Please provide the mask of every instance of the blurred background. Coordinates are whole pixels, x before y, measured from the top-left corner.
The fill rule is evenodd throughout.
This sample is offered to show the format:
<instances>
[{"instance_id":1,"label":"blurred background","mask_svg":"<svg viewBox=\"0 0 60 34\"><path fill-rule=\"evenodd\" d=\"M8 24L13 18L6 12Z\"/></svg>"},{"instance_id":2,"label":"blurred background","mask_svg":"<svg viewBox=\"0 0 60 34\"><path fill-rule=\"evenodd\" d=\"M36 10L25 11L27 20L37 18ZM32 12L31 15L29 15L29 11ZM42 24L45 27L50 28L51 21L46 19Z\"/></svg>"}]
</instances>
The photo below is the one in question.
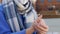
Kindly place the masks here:
<instances>
[{"instance_id":1,"label":"blurred background","mask_svg":"<svg viewBox=\"0 0 60 34\"><path fill-rule=\"evenodd\" d=\"M37 1L35 5L35 10L37 11L38 15L42 14L43 16L43 18L48 26L49 26L49 30L47 34L60 34L60 0L37 0Z\"/></svg>"}]
</instances>

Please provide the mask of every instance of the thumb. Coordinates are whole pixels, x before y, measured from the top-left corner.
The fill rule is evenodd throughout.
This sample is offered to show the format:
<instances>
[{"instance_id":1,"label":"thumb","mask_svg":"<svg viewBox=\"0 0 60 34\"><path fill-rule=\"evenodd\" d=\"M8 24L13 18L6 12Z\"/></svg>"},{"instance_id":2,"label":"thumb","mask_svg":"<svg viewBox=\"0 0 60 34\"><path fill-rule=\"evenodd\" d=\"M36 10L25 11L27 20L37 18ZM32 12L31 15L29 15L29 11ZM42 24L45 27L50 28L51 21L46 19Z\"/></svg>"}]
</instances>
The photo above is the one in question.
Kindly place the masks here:
<instances>
[{"instance_id":1,"label":"thumb","mask_svg":"<svg viewBox=\"0 0 60 34\"><path fill-rule=\"evenodd\" d=\"M36 20L38 24L41 20L42 18L42 15L40 15Z\"/></svg>"},{"instance_id":2,"label":"thumb","mask_svg":"<svg viewBox=\"0 0 60 34\"><path fill-rule=\"evenodd\" d=\"M41 14L38 18L38 19L42 19L42 15Z\"/></svg>"}]
</instances>

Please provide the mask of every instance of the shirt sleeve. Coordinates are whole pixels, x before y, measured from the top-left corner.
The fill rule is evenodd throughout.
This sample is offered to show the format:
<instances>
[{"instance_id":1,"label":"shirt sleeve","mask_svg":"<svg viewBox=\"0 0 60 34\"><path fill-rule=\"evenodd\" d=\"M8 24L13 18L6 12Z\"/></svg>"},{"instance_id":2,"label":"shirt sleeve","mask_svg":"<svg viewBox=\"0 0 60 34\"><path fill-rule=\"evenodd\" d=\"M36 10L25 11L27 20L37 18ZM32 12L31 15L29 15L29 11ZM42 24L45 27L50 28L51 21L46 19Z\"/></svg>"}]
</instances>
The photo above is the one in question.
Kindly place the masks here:
<instances>
[{"instance_id":1,"label":"shirt sleeve","mask_svg":"<svg viewBox=\"0 0 60 34\"><path fill-rule=\"evenodd\" d=\"M26 34L26 30L23 30L19 32L15 32L13 33L11 29L10 28L10 27L5 19L3 12L3 9L1 5L0 6L0 34Z\"/></svg>"}]
</instances>

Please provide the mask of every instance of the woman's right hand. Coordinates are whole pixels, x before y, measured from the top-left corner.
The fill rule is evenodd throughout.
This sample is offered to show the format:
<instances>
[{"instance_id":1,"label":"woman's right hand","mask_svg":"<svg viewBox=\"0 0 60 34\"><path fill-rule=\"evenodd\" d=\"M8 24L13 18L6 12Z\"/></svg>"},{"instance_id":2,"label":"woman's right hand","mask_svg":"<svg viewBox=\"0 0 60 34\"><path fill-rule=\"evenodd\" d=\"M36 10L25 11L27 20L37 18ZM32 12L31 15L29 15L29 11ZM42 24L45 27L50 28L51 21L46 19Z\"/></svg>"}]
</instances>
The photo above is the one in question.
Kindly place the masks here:
<instances>
[{"instance_id":1,"label":"woman's right hand","mask_svg":"<svg viewBox=\"0 0 60 34\"><path fill-rule=\"evenodd\" d=\"M44 20L42 19L42 15L40 15L37 19L36 21L35 19L34 26L35 30L39 33L37 34L46 34L48 30L48 26L46 25Z\"/></svg>"},{"instance_id":2,"label":"woman's right hand","mask_svg":"<svg viewBox=\"0 0 60 34\"><path fill-rule=\"evenodd\" d=\"M42 19L42 15L38 17L37 20L35 20L32 26L27 29L26 30L26 34L31 34L35 31L37 31L38 34L46 34L47 30L48 32L48 26L44 23L46 22Z\"/></svg>"}]
</instances>

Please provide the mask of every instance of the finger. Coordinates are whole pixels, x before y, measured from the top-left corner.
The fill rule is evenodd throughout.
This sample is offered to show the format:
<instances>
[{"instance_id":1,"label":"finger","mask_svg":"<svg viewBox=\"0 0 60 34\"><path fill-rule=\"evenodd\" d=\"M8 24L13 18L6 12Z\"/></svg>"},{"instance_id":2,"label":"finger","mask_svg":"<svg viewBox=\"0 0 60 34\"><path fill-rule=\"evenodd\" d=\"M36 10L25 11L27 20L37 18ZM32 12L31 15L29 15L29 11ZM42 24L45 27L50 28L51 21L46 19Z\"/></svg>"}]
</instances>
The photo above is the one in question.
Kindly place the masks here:
<instances>
[{"instance_id":1,"label":"finger","mask_svg":"<svg viewBox=\"0 0 60 34\"><path fill-rule=\"evenodd\" d=\"M47 24L46 26L40 26L43 27L44 29L48 29L48 28Z\"/></svg>"},{"instance_id":2,"label":"finger","mask_svg":"<svg viewBox=\"0 0 60 34\"><path fill-rule=\"evenodd\" d=\"M38 25L37 21L34 21L34 25Z\"/></svg>"},{"instance_id":3,"label":"finger","mask_svg":"<svg viewBox=\"0 0 60 34\"><path fill-rule=\"evenodd\" d=\"M40 33L44 34L48 31L43 31L39 29L36 27L34 27L36 31Z\"/></svg>"},{"instance_id":4,"label":"finger","mask_svg":"<svg viewBox=\"0 0 60 34\"><path fill-rule=\"evenodd\" d=\"M40 15L37 19L37 23L39 23L41 21L42 17L42 15Z\"/></svg>"},{"instance_id":5,"label":"finger","mask_svg":"<svg viewBox=\"0 0 60 34\"><path fill-rule=\"evenodd\" d=\"M48 26L45 24L41 24L40 26L46 29L48 29Z\"/></svg>"},{"instance_id":6,"label":"finger","mask_svg":"<svg viewBox=\"0 0 60 34\"><path fill-rule=\"evenodd\" d=\"M37 18L40 19L42 18L42 15L41 15Z\"/></svg>"},{"instance_id":7,"label":"finger","mask_svg":"<svg viewBox=\"0 0 60 34\"><path fill-rule=\"evenodd\" d=\"M48 29L48 26L46 25L39 25L42 27L46 29Z\"/></svg>"},{"instance_id":8,"label":"finger","mask_svg":"<svg viewBox=\"0 0 60 34\"><path fill-rule=\"evenodd\" d=\"M42 31L35 27L37 30L35 30L41 34L46 34L46 32L44 31Z\"/></svg>"},{"instance_id":9,"label":"finger","mask_svg":"<svg viewBox=\"0 0 60 34\"><path fill-rule=\"evenodd\" d=\"M39 24L39 22L38 24L36 20L35 23L34 23L36 28L38 28L38 30L44 31L48 31L48 26L46 26L44 22ZM38 27L38 25L39 25L39 26Z\"/></svg>"},{"instance_id":10,"label":"finger","mask_svg":"<svg viewBox=\"0 0 60 34\"><path fill-rule=\"evenodd\" d=\"M41 21L38 19L35 21L38 23Z\"/></svg>"},{"instance_id":11,"label":"finger","mask_svg":"<svg viewBox=\"0 0 60 34\"><path fill-rule=\"evenodd\" d=\"M39 30L36 26L34 27L36 31L41 32L40 28Z\"/></svg>"},{"instance_id":12,"label":"finger","mask_svg":"<svg viewBox=\"0 0 60 34\"><path fill-rule=\"evenodd\" d=\"M44 23L46 22L41 23L37 23L37 21L34 22L35 25L39 25L44 28L47 29L48 29L48 26Z\"/></svg>"},{"instance_id":13,"label":"finger","mask_svg":"<svg viewBox=\"0 0 60 34\"><path fill-rule=\"evenodd\" d=\"M42 15L41 14L38 18L38 20L42 19Z\"/></svg>"},{"instance_id":14,"label":"finger","mask_svg":"<svg viewBox=\"0 0 60 34\"><path fill-rule=\"evenodd\" d=\"M42 27L46 28L46 25L43 23L37 23L37 21L34 21L35 26L36 25L40 25Z\"/></svg>"},{"instance_id":15,"label":"finger","mask_svg":"<svg viewBox=\"0 0 60 34\"><path fill-rule=\"evenodd\" d=\"M37 21L38 24L40 21L41 18L42 20L42 15L41 15L34 21Z\"/></svg>"},{"instance_id":16,"label":"finger","mask_svg":"<svg viewBox=\"0 0 60 34\"><path fill-rule=\"evenodd\" d=\"M49 30L47 29L46 29L38 25L36 25L36 28L40 29L39 30L47 32Z\"/></svg>"},{"instance_id":17,"label":"finger","mask_svg":"<svg viewBox=\"0 0 60 34\"><path fill-rule=\"evenodd\" d=\"M49 27L45 24L45 20L44 22L43 18L39 24L40 26L47 29Z\"/></svg>"},{"instance_id":18,"label":"finger","mask_svg":"<svg viewBox=\"0 0 60 34\"><path fill-rule=\"evenodd\" d=\"M46 34L48 32L41 31L40 34Z\"/></svg>"}]
</instances>

